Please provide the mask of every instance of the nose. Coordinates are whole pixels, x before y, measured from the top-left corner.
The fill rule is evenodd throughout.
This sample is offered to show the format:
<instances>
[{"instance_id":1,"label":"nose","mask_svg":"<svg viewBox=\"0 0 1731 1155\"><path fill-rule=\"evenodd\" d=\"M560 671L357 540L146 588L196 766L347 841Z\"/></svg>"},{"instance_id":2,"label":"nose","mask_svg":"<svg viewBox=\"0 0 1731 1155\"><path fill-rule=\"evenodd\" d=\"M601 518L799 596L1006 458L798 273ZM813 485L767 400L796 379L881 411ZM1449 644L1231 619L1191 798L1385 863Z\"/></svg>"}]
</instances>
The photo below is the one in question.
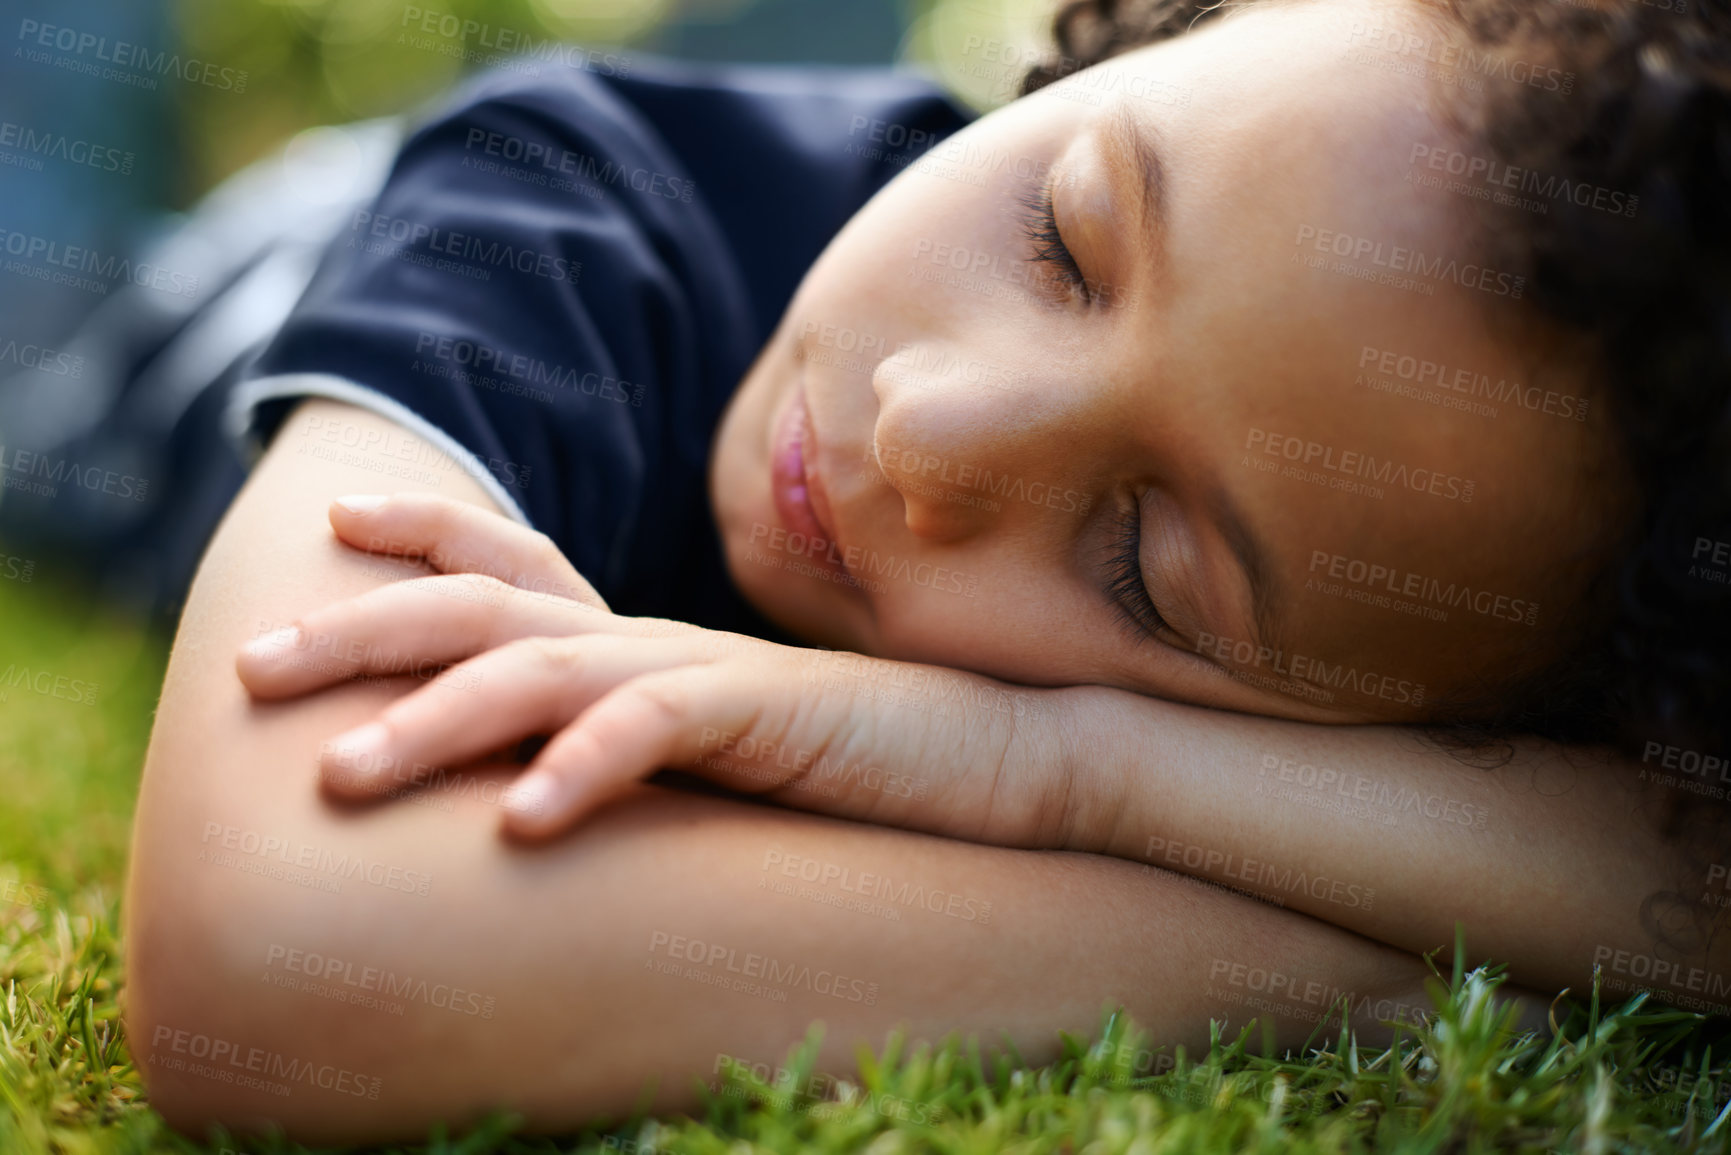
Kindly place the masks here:
<instances>
[{"instance_id":1,"label":"nose","mask_svg":"<svg viewBox=\"0 0 1731 1155\"><path fill-rule=\"evenodd\" d=\"M907 347L878 365L871 380L879 402L872 449L877 468L904 503L906 528L918 537L937 544L960 543L1013 516L1014 494L1023 492L1034 474L1067 472L1060 431L1063 425L1049 392L1042 398L1023 375L949 347Z\"/></svg>"},{"instance_id":2,"label":"nose","mask_svg":"<svg viewBox=\"0 0 1731 1155\"><path fill-rule=\"evenodd\" d=\"M923 449L878 439L873 444L876 465L886 483L897 491L904 505L906 526L915 536L936 544L954 544L967 540L983 528L987 513L997 509L997 504L988 494L971 491L975 488L962 483L974 481L974 469L964 475L953 458Z\"/></svg>"}]
</instances>

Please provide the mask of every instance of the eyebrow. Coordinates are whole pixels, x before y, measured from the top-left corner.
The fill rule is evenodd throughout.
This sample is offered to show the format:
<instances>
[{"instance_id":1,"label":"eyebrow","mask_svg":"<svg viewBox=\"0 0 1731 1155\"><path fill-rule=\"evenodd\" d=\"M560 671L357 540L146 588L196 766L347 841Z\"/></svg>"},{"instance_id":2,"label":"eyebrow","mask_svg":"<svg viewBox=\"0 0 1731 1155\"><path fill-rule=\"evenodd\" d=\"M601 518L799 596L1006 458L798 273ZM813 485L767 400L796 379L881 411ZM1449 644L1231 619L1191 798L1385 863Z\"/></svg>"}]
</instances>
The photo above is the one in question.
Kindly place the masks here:
<instances>
[{"instance_id":1,"label":"eyebrow","mask_svg":"<svg viewBox=\"0 0 1731 1155\"><path fill-rule=\"evenodd\" d=\"M1250 590L1256 645L1278 649L1279 624L1273 615L1279 592L1274 570L1269 566L1259 540L1249 529L1230 493L1223 487L1216 487L1209 493L1207 505L1246 577Z\"/></svg>"},{"instance_id":2,"label":"eyebrow","mask_svg":"<svg viewBox=\"0 0 1731 1155\"><path fill-rule=\"evenodd\" d=\"M1154 240L1157 259L1163 252L1162 222L1165 216L1165 183L1164 167L1154 130L1137 117L1127 98L1119 102L1109 119L1108 126L1110 137L1120 146L1126 148L1134 159L1141 179L1139 187L1140 223L1142 230Z\"/></svg>"}]
</instances>

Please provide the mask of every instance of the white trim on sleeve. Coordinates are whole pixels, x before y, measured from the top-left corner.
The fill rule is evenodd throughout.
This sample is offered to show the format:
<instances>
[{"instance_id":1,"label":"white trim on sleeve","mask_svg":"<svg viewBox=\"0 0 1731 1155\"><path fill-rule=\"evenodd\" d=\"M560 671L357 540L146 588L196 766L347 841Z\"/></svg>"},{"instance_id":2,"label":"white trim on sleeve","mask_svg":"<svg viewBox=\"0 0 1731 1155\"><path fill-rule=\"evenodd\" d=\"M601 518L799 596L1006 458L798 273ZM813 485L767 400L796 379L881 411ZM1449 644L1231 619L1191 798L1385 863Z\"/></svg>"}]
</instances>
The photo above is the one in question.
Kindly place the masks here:
<instances>
[{"instance_id":1,"label":"white trim on sleeve","mask_svg":"<svg viewBox=\"0 0 1731 1155\"><path fill-rule=\"evenodd\" d=\"M242 451L243 459L258 457L264 450L254 431L255 407L267 400L297 396L320 397L357 406L396 423L449 456L490 495L506 514L522 525L533 527L521 507L479 459L450 435L398 401L349 379L328 374L301 373L270 376L240 383L232 390L224 420L226 433Z\"/></svg>"}]
</instances>

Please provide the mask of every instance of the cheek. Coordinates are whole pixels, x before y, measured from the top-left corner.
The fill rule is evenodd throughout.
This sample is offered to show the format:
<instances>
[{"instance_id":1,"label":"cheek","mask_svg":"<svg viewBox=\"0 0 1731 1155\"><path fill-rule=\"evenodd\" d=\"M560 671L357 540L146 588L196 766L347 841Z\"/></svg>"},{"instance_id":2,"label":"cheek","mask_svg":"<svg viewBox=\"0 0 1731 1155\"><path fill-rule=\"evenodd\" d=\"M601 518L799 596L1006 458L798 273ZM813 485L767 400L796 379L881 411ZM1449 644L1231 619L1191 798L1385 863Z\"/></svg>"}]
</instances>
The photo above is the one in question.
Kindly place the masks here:
<instances>
[{"instance_id":1,"label":"cheek","mask_svg":"<svg viewBox=\"0 0 1731 1155\"><path fill-rule=\"evenodd\" d=\"M939 174L935 169L905 171L848 223L814 267L802 290L800 303L813 318L861 326L871 322L882 330L929 332L932 320L1010 306L1028 286L1030 273L1020 247L1016 178L1006 169L994 172L966 170L979 184Z\"/></svg>"},{"instance_id":2,"label":"cheek","mask_svg":"<svg viewBox=\"0 0 1731 1155\"><path fill-rule=\"evenodd\" d=\"M1070 684L1094 680L1106 663L1102 645L1111 643L1110 625L1089 608L1085 592L1069 584L1053 562L998 549L987 555L978 552L949 559L951 577L923 588L901 581L874 605L880 656L955 667L1007 680L1044 685Z\"/></svg>"}]
</instances>

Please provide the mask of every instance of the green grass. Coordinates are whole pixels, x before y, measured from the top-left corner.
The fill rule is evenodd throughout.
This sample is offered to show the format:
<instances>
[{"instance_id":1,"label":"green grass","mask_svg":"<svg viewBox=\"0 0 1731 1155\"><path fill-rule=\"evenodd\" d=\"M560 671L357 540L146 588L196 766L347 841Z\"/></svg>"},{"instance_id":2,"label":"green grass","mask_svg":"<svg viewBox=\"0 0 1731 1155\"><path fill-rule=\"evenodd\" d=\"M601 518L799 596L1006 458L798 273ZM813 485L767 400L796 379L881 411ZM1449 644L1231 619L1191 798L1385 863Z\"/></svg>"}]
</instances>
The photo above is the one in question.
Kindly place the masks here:
<instances>
[{"instance_id":1,"label":"green grass","mask_svg":"<svg viewBox=\"0 0 1731 1155\"><path fill-rule=\"evenodd\" d=\"M1559 1028L1541 1038L1514 1033L1491 971L1464 973L1456 966L1437 983L1438 1019L1385 1051L1359 1050L1347 1036L1321 1039L1302 1056L1265 1056L1256 1032L1216 1039L1207 1056L1166 1055L1151 1075L1144 1043L1122 1017L1106 1016L1094 1040L1066 1039L1065 1059L1039 1070L982 1061L977 1045L950 1040L934 1047L893 1041L879 1054L861 1050L856 1080L841 1084L811 1078L812 1040L796 1041L780 1073L727 1072L699 1118L640 1119L557 1141L514 1138L507 1117L460 1138L434 1134L418 1150L441 1153L593 1151L732 1153L805 1150L1100 1153L1239 1152L1697 1151L1731 1147L1731 1109L1723 1059L1731 1038L1724 1026L1634 999L1614 1008L1558 1008ZM296 1145L216 1137L205 1146L171 1133L150 1109L120 1027L119 899L138 769L165 656L164 641L98 610L38 575L32 584L0 581L0 895L0 1153L297 1152ZM8 683L8 666L96 683L94 705L76 703Z\"/></svg>"}]
</instances>

